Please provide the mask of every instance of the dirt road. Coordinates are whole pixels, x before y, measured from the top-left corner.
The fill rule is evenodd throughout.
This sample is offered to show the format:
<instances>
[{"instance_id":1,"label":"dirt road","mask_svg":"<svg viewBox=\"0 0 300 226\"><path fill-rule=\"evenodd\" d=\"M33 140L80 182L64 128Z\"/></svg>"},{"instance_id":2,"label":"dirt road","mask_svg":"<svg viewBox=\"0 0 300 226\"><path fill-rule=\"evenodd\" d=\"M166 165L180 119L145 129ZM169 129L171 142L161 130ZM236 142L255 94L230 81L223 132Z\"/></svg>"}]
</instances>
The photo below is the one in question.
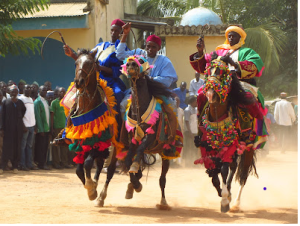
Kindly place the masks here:
<instances>
[{"instance_id":1,"label":"dirt road","mask_svg":"<svg viewBox=\"0 0 300 226\"><path fill-rule=\"evenodd\" d=\"M16 175L6 171L0 178L1 199L0 204L0 224L18 223L29 224L33 223L44 224L87 224L91 223L104 224L124 224L139 223L158 224L167 223L171 224L184 223L202 224L206 223L215 224L251 224L256 223L267 224L298 223L298 157L297 152L289 152L282 154L278 151L273 151L265 158L258 157L257 168L260 179L250 176L242 195L241 204L243 212L239 213L220 213L220 200L203 167L187 168L171 168L167 176L166 195L167 201L173 210L167 211L161 211L154 208L161 198L159 186L160 164L156 164L150 171L146 182L146 170L142 179L143 189L141 193L134 193L133 199L129 200L124 199L129 177L116 174L111 182L104 208L95 207L93 201L89 201L85 190L76 175L74 169L44 171L40 170L27 172L21 171ZM100 193L107 174L101 174L98 189ZM234 199L238 189L238 183L233 183L232 191Z\"/></svg>"}]
</instances>

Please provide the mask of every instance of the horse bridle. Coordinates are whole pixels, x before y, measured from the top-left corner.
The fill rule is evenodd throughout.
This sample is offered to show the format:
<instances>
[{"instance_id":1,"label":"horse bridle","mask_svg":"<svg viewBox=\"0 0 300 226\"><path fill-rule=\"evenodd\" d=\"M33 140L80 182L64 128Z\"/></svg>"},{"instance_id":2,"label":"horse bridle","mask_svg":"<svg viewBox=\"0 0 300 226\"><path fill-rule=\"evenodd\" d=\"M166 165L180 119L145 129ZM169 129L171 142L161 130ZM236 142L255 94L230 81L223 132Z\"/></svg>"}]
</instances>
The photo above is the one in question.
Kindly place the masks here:
<instances>
[{"instance_id":1,"label":"horse bridle","mask_svg":"<svg viewBox=\"0 0 300 226\"><path fill-rule=\"evenodd\" d=\"M84 78L84 84L85 82L83 90L81 93L77 94L76 98L78 99L79 97L85 95L83 94L87 94L88 98L91 100L87 106L88 108L89 106L90 105L92 101L95 97L97 90L97 86L96 88L92 97L92 99L90 96L88 92L86 92L87 87L86 89L88 82L89 84L90 76L93 72L94 74L94 72L96 68L97 63L95 62L93 62L93 66L89 72L88 72L82 68L78 69L76 73L76 75L77 75L79 71L83 71L83 72L88 75ZM81 113L86 107L83 106L83 108L79 113L80 115ZM77 111L74 112L77 113Z\"/></svg>"}]
</instances>

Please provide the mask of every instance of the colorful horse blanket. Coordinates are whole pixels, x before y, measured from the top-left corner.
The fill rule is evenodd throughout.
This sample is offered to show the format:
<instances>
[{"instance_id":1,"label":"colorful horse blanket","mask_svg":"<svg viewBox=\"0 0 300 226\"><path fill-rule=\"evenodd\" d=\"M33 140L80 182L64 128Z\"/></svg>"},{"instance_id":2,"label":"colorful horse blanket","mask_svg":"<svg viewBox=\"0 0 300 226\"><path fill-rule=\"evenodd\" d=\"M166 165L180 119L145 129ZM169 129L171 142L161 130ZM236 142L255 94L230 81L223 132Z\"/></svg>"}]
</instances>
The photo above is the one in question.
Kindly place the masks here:
<instances>
[{"instance_id":1,"label":"colorful horse blanket","mask_svg":"<svg viewBox=\"0 0 300 226\"><path fill-rule=\"evenodd\" d=\"M141 143L141 139L148 134L153 134L156 132L152 129L155 127L157 132L156 135L156 139L154 143L145 149L144 153L159 153L163 159L174 159L180 157L181 149L182 149L183 137L182 133L179 128L177 119L176 114L171 106L170 101L166 97L160 96L162 97L156 98L152 97L151 101L146 112L141 116L142 120L141 124L139 126L136 121L132 120L128 115L130 109L131 103L131 99L130 99L124 116L124 120L121 131L121 141L125 147L123 151L117 155L117 158L121 159L125 158L128 152L129 144L132 143L136 144Z\"/></svg>"},{"instance_id":2,"label":"colorful horse blanket","mask_svg":"<svg viewBox=\"0 0 300 226\"><path fill-rule=\"evenodd\" d=\"M69 150L77 153L77 156L73 159L75 163L80 164L84 164L84 155L92 149L95 149L101 152L105 150L113 144L117 148L117 152L123 149L123 145L115 140L118 135L118 126L115 117L117 113L113 108L116 104L116 101L111 88L107 86L107 81L98 78L98 90L102 97L103 102L96 107L90 111L83 114L77 115L69 115L70 111L74 112L77 104L74 104L72 108L68 109L66 106L61 104L64 108L66 117L70 117L72 123L67 124L64 131L63 138L67 138L72 142L69 145ZM71 90L73 86L73 81L67 91Z\"/></svg>"}]
</instances>

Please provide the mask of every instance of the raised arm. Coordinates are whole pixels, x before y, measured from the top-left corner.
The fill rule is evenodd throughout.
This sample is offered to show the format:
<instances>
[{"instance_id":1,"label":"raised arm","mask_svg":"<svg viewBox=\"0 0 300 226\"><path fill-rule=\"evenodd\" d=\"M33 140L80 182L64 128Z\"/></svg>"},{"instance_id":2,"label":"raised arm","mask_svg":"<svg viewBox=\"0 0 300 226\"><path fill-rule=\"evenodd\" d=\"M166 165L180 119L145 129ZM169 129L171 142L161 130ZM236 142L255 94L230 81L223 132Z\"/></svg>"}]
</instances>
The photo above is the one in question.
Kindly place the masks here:
<instances>
[{"instance_id":1,"label":"raised arm","mask_svg":"<svg viewBox=\"0 0 300 226\"><path fill-rule=\"evenodd\" d=\"M120 60L122 61L127 57L135 54L140 55L144 55L144 57L146 53L145 51L140 49L132 50L128 50L127 47L126 43L127 37L130 31L131 27L131 22L124 24L122 28L123 30L123 34L121 40L121 41L118 46L116 50L116 57Z\"/></svg>"},{"instance_id":2,"label":"raised arm","mask_svg":"<svg viewBox=\"0 0 300 226\"><path fill-rule=\"evenodd\" d=\"M64 45L63 47L65 54L66 55L72 58L76 61L78 57L76 53L73 52L71 48L67 45Z\"/></svg>"}]
</instances>

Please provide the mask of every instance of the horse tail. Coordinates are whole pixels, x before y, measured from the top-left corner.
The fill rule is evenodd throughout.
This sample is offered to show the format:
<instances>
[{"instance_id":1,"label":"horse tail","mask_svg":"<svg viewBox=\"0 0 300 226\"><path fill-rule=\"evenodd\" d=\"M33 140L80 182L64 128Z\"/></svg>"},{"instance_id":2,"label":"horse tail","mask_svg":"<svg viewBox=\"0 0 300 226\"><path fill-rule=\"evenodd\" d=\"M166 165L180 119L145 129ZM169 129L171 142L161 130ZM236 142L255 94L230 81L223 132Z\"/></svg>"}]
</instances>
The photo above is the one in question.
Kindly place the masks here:
<instances>
[{"instance_id":1,"label":"horse tail","mask_svg":"<svg viewBox=\"0 0 300 226\"><path fill-rule=\"evenodd\" d=\"M237 161L238 165L236 174L235 178L237 182L238 181L240 185L245 185L246 182L249 175L255 175L258 179L258 176L256 168L256 155L254 150L252 149L249 151L245 150L243 154L238 157ZM249 153L249 152L253 152L254 153Z\"/></svg>"}]
</instances>

